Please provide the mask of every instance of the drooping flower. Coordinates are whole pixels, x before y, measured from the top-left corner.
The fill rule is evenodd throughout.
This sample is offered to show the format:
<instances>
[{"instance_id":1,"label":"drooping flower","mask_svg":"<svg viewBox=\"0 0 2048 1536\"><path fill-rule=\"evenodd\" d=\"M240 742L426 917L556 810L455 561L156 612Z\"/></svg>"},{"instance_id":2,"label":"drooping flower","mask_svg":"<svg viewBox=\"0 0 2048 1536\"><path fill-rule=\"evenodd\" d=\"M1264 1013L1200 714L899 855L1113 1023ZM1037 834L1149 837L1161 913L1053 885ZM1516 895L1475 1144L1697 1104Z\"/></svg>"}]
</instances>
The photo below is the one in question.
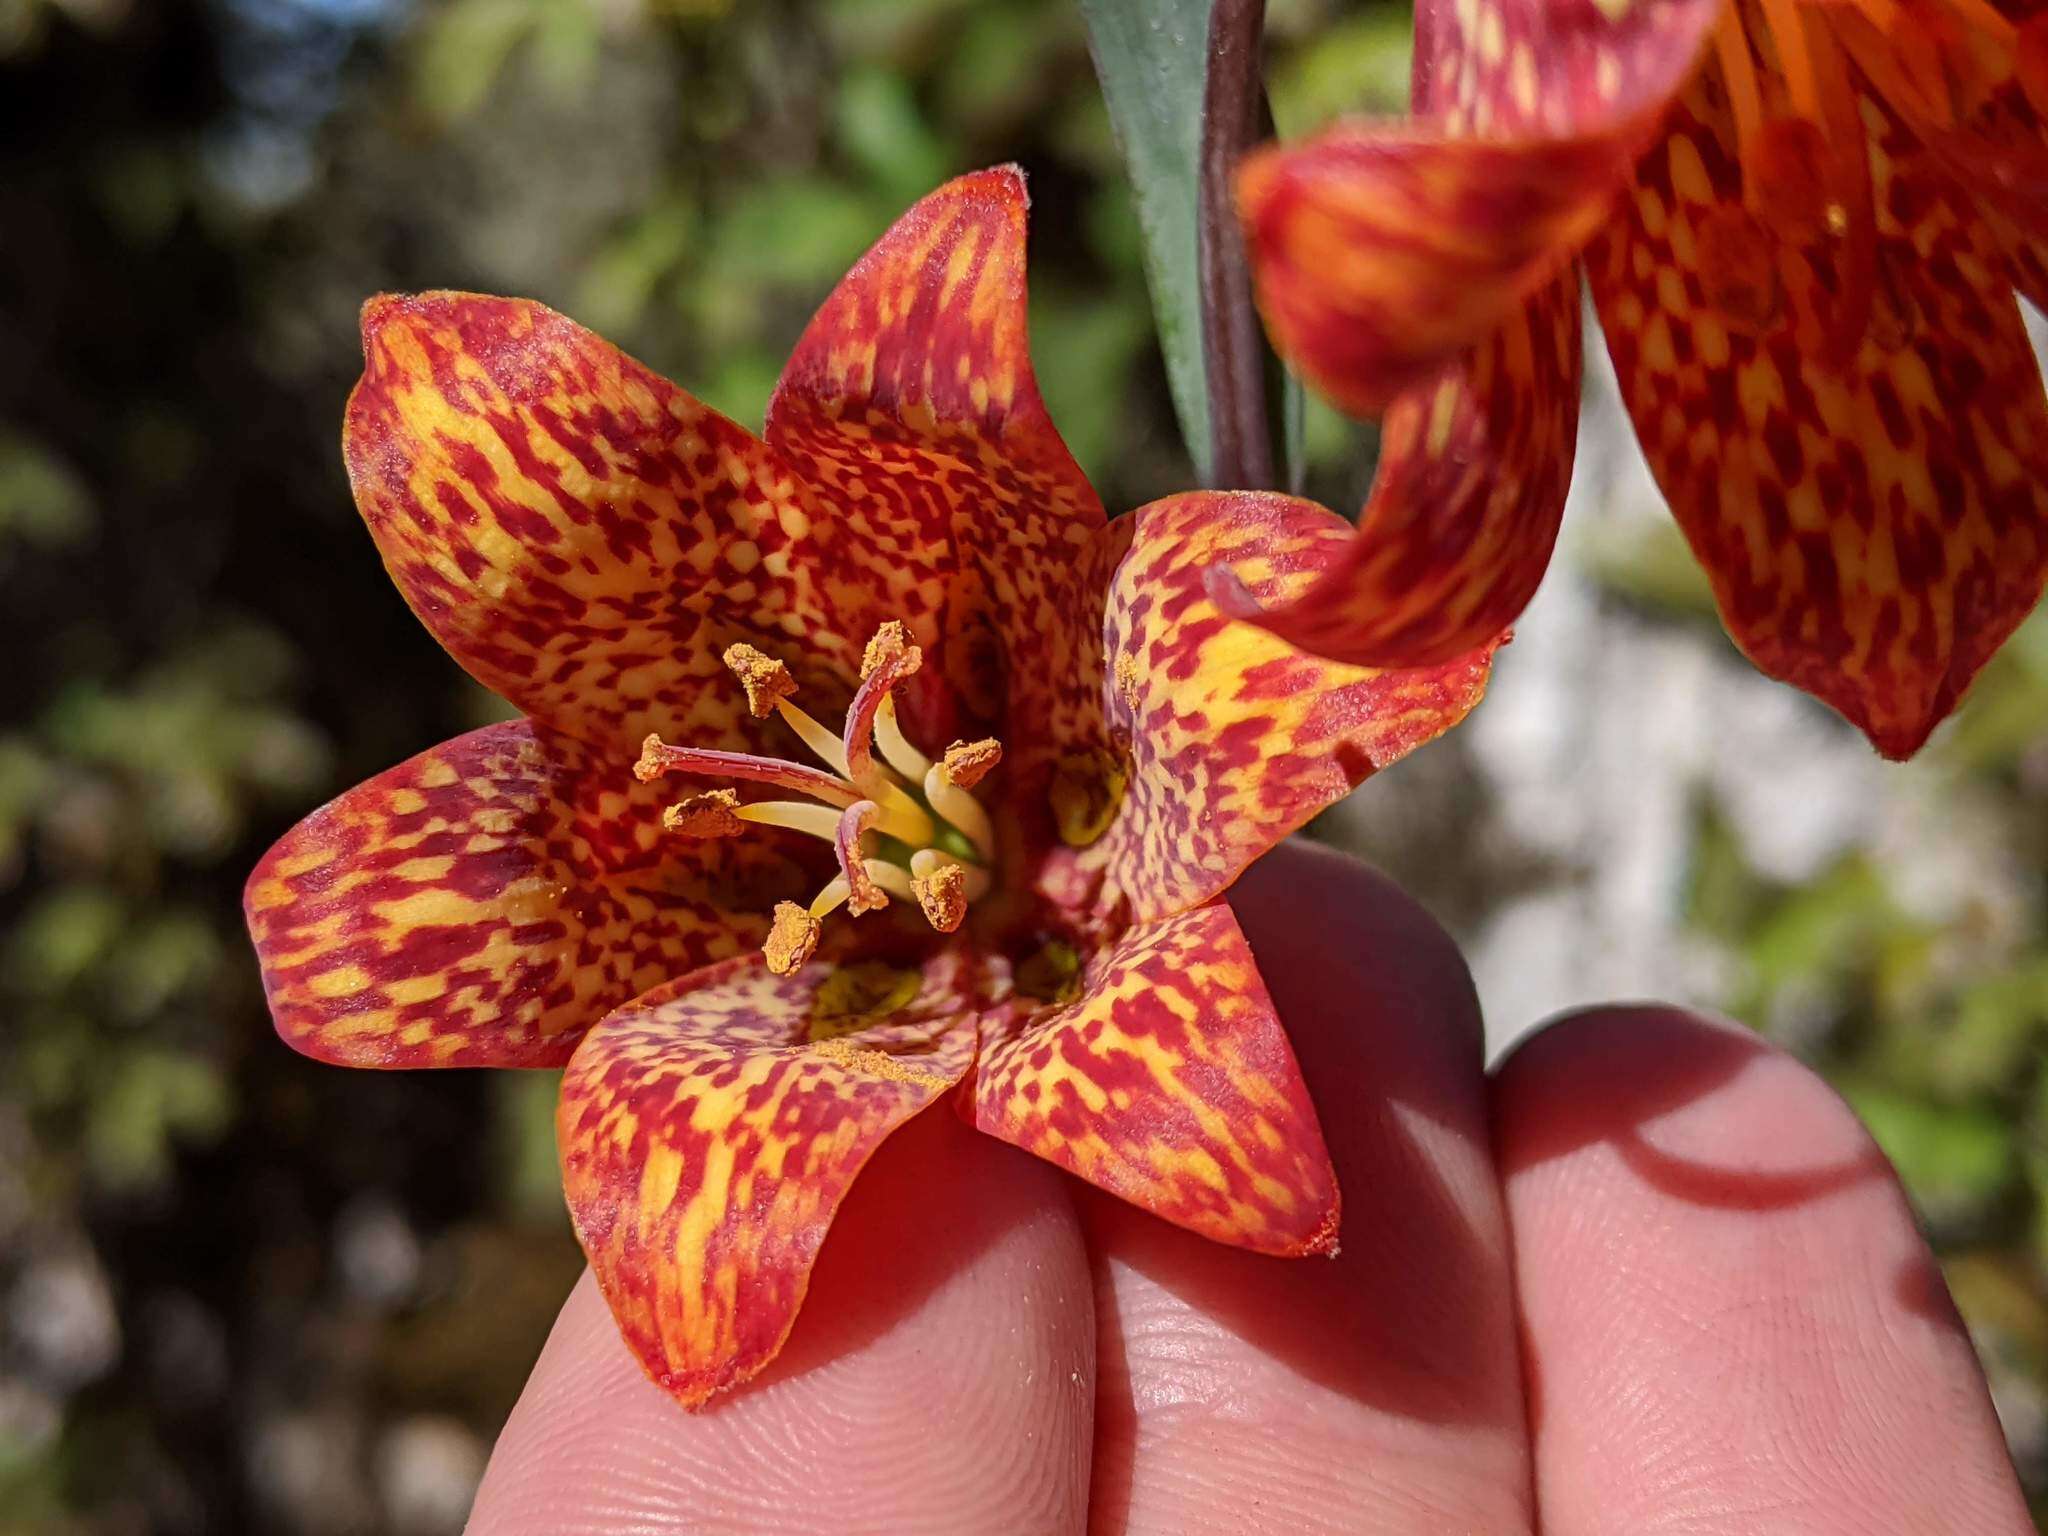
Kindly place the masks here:
<instances>
[{"instance_id":1,"label":"drooping flower","mask_svg":"<svg viewBox=\"0 0 2048 1536\"><path fill-rule=\"evenodd\" d=\"M1239 188L1264 314L1282 351L1347 410L1385 413L1382 473L1350 554L1298 602L1262 615L1274 632L1323 655L1386 666L1439 661L1508 623L1530 598L1551 554L1570 474L1580 374L1578 276L1582 261L1639 442L1716 595L1728 632L1760 668L1832 704L1893 758L1913 754L2040 595L2048 568L2048 409L2013 291L2048 302L2048 14L2025 0L1426 0L1417 9L1414 120L1396 128L1352 124L1246 162ZM1228 612L1253 612L1219 581Z\"/></svg>"},{"instance_id":2,"label":"drooping flower","mask_svg":"<svg viewBox=\"0 0 2048 1536\"><path fill-rule=\"evenodd\" d=\"M757 439L559 315L532 303L448 293L373 300L364 313L366 372L348 407L345 452L361 511L407 601L462 666L525 713L427 751L307 817L256 868L245 905L283 1038L323 1061L370 1067L565 1066L558 1125L567 1197L579 1236L627 1341L652 1377L692 1406L761 1370L793 1326L816 1251L852 1178L892 1129L945 1098L978 1127L1206 1237L1281 1256L1333 1250L1339 1201L1314 1111L1224 889L1260 853L1375 770L1458 721L1483 691L1492 640L1438 667L1388 673L1324 662L1216 611L1201 573L1229 560L1275 603L1297 595L1346 544L1346 525L1313 504L1273 495L1179 495L1109 523L1045 413L1026 352L1022 175L1001 169L952 182L908 213L841 283L800 340Z\"/></svg>"}]
</instances>

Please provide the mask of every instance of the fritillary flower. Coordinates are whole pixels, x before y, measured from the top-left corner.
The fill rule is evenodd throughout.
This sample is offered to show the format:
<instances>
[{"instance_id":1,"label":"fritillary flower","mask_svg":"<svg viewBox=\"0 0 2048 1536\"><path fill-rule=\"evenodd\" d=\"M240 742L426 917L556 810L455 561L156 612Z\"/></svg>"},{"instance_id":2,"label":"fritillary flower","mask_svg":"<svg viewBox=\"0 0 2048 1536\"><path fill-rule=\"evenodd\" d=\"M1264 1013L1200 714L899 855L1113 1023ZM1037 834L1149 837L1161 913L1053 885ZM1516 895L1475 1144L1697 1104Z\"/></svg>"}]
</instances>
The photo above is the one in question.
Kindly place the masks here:
<instances>
[{"instance_id":1,"label":"fritillary flower","mask_svg":"<svg viewBox=\"0 0 2048 1536\"><path fill-rule=\"evenodd\" d=\"M366 372L348 407L344 450L362 514L405 598L458 662L524 713L427 751L310 815L262 860L246 907L280 1033L309 1056L367 1067L565 1067L557 1129L573 1222L627 1342L653 1378L690 1406L757 1373L783 1345L832 1217L861 1166L895 1127L945 1100L978 1127L1196 1233L1273 1255L1333 1252L1339 1198L1314 1111L1224 889L1260 853L1375 770L1458 721L1483 691L1492 640L1440 666L1390 673L1326 662L1219 613L1202 588L1206 568L1230 561L1273 603L1298 595L1347 544L1334 514L1278 495L1186 494L1109 523L1042 406L1026 348L1022 175L1001 169L956 180L910 211L842 282L801 338L757 439L566 319L531 302L448 293L373 300L364 313Z\"/></svg>"},{"instance_id":2,"label":"fritillary flower","mask_svg":"<svg viewBox=\"0 0 2048 1536\"><path fill-rule=\"evenodd\" d=\"M1239 185L1264 312L1282 350L1348 410L1385 413L1385 462L1356 547L1303 599L1264 615L1274 632L1324 655L1387 666L1439 662L1496 630L1523 608L1548 564L1570 475L1580 374L1579 270L1586 274L1638 441L1714 590L1726 628L1755 664L1839 709L1888 757L1912 755L2039 597L2048 571L2048 407L2014 294L2048 301L2048 14L2015 0L1427 0L1418 7L1414 121L1395 128L1350 125L1248 161Z\"/></svg>"}]
</instances>

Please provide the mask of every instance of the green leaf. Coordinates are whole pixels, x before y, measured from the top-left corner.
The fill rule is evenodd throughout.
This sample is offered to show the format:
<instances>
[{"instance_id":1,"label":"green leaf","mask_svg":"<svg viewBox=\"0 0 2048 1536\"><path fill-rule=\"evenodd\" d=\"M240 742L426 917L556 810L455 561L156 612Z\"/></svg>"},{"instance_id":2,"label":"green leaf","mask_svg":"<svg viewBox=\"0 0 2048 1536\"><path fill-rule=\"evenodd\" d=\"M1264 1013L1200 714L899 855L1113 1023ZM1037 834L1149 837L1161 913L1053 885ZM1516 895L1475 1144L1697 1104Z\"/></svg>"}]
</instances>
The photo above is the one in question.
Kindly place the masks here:
<instances>
[{"instance_id":1,"label":"green leaf","mask_svg":"<svg viewBox=\"0 0 2048 1536\"><path fill-rule=\"evenodd\" d=\"M1134 189L1145 246L1146 270L1178 424L1201 481L1209 477L1209 405L1204 368L1197 248L1197 189L1209 0L1080 0L1097 72Z\"/></svg>"}]
</instances>

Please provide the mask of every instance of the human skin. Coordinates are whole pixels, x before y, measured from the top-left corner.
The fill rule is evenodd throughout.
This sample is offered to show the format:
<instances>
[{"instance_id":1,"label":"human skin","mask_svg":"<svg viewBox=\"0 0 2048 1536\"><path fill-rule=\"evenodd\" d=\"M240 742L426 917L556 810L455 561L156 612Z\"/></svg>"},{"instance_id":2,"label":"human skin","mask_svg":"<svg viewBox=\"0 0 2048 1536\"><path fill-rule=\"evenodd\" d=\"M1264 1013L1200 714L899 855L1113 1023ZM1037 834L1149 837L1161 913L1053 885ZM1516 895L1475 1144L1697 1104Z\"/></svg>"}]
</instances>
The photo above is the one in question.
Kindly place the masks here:
<instances>
[{"instance_id":1,"label":"human skin","mask_svg":"<svg viewBox=\"0 0 2048 1536\"><path fill-rule=\"evenodd\" d=\"M1735 1026L1651 1004L1601 1007L1554 1021L1488 1075L1477 998L1451 939L1385 876L1334 854L1288 845L1257 864L1231 893L1317 1101L1345 1196L1342 1252L1334 1260L1273 1260L1213 1245L1092 1191L934 1110L878 1152L837 1218L790 1345L759 1381L697 1414L685 1414L634 1364L588 1275L573 1291L495 1450L469 1529L473 1536L620 1536L682 1531L808 1536L854 1532L1130 1536L1200 1533L1683 1533L1687 1536L2016 1536L2032 1530L1971 1346L1890 1168L1843 1102L1792 1058Z\"/></svg>"}]
</instances>

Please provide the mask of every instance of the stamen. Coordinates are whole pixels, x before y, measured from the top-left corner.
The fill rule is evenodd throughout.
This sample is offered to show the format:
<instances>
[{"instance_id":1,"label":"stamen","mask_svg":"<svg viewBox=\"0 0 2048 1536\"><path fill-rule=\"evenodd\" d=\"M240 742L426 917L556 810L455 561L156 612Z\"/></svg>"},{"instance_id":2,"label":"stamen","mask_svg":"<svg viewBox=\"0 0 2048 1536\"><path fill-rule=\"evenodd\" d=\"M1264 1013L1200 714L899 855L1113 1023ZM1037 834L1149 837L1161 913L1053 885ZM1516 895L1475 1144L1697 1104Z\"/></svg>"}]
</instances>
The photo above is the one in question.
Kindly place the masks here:
<instances>
[{"instance_id":1,"label":"stamen","mask_svg":"<svg viewBox=\"0 0 2048 1536\"><path fill-rule=\"evenodd\" d=\"M993 859L996 849L993 827L986 813L972 795L948 778L945 765L941 763L932 767L925 776L923 786L926 799L936 813L967 837L984 859Z\"/></svg>"},{"instance_id":2,"label":"stamen","mask_svg":"<svg viewBox=\"0 0 2048 1536\"><path fill-rule=\"evenodd\" d=\"M734 814L737 821L780 827L818 837L829 842L835 839L840 816L832 807L809 802L775 801L761 801L739 807Z\"/></svg>"},{"instance_id":3,"label":"stamen","mask_svg":"<svg viewBox=\"0 0 2048 1536\"><path fill-rule=\"evenodd\" d=\"M910 862L910 871L914 885L918 878L932 876L944 869L953 868L960 870L965 882L966 897L970 901L977 900L987 893L993 882L988 869L966 863L953 855L937 849L922 849L913 855Z\"/></svg>"},{"instance_id":4,"label":"stamen","mask_svg":"<svg viewBox=\"0 0 2048 1536\"><path fill-rule=\"evenodd\" d=\"M849 909L855 916L888 906L888 897L868 873L861 847L861 839L879 817L881 809L872 800L863 800L848 808L837 820L834 838L835 849L843 878L849 886Z\"/></svg>"},{"instance_id":5,"label":"stamen","mask_svg":"<svg viewBox=\"0 0 2048 1536\"><path fill-rule=\"evenodd\" d=\"M912 878L902 867L871 857L862 861L860 867L866 878L884 892L907 902L915 900ZM810 915L819 920L851 901L853 885L843 876L836 876L824 886L810 904Z\"/></svg>"},{"instance_id":6,"label":"stamen","mask_svg":"<svg viewBox=\"0 0 2048 1536\"><path fill-rule=\"evenodd\" d=\"M911 644L906 626L899 620L889 620L880 625L864 649L861 673L863 682L885 664L918 649Z\"/></svg>"},{"instance_id":7,"label":"stamen","mask_svg":"<svg viewBox=\"0 0 2048 1536\"><path fill-rule=\"evenodd\" d=\"M777 705L797 693L797 684L785 665L748 644L736 643L725 649L722 660L736 674L745 689L751 713L757 718L765 719L776 710Z\"/></svg>"},{"instance_id":8,"label":"stamen","mask_svg":"<svg viewBox=\"0 0 2048 1536\"><path fill-rule=\"evenodd\" d=\"M643 743L641 756L634 766L634 777L645 783L670 772L767 784L842 807L863 798L857 789L837 777L798 764L749 754L672 746L662 742L658 735L649 735Z\"/></svg>"},{"instance_id":9,"label":"stamen","mask_svg":"<svg viewBox=\"0 0 2048 1536\"><path fill-rule=\"evenodd\" d=\"M875 739L885 760L911 783L918 783L931 768L931 761L903 736L898 720L893 695L884 698L875 718Z\"/></svg>"},{"instance_id":10,"label":"stamen","mask_svg":"<svg viewBox=\"0 0 2048 1536\"><path fill-rule=\"evenodd\" d=\"M901 624L893 621L882 626L868 645L863 664L863 679L848 708L841 740L849 776L856 784L867 785L874 779L873 736L877 716L892 690L922 666L922 650L906 641Z\"/></svg>"},{"instance_id":11,"label":"stamen","mask_svg":"<svg viewBox=\"0 0 2048 1536\"><path fill-rule=\"evenodd\" d=\"M869 858L863 861L863 866L868 877L885 892L892 896L911 903L916 899L911 877L902 867L882 860Z\"/></svg>"},{"instance_id":12,"label":"stamen","mask_svg":"<svg viewBox=\"0 0 2048 1536\"><path fill-rule=\"evenodd\" d=\"M785 701L778 706L778 713L813 753L842 776L850 776L844 751L839 737L802 709Z\"/></svg>"},{"instance_id":13,"label":"stamen","mask_svg":"<svg viewBox=\"0 0 2048 1536\"><path fill-rule=\"evenodd\" d=\"M912 883L917 902L931 926L940 933L952 933L960 927L968 906L965 868L957 864L943 864L924 874L913 874Z\"/></svg>"},{"instance_id":14,"label":"stamen","mask_svg":"<svg viewBox=\"0 0 2048 1536\"><path fill-rule=\"evenodd\" d=\"M973 742L954 741L945 751L941 764L946 780L964 790L973 790L1002 759L1002 746L993 738L986 738Z\"/></svg>"},{"instance_id":15,"label":"stamen","mask_svg":"<svg viewBox=\"0 0 2048 1536\"><path fill-rule=\"evenodd\" d=\"M737 793L730 789L715 789L689 797L665 810L662 819L665 830L688 836L704 838L718 838L736 836L743 830Z\"/></svg>"},{"instance_id":16,"label":"stamen","mask_svg":"<svg viewBox=\"0 0 2048 1536\"><path fill-rule=\"evenodd\" d=\"M785 901L775 907L770 933L763 944L763 953L770 971L778 975L790 975L800 968L816 950L821 926L812 914L794 903Z\"/></svg>"}]
</instances>

